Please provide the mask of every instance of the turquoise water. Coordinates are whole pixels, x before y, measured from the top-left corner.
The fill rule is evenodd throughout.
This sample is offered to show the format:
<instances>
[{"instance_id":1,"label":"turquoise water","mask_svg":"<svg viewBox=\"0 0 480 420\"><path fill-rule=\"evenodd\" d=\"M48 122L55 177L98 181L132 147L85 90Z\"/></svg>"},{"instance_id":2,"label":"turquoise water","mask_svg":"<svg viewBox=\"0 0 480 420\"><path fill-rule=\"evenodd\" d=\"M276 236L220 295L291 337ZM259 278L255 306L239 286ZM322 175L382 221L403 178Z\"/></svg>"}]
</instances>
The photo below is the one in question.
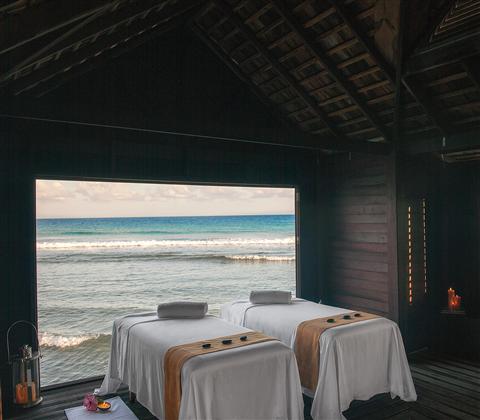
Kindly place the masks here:
<instances>
[{"instance_id":1,"label":"turquoise water","mask_svg":"<svg viewBox=\"0 0 480 420\"><path fill-rule=\"evenodd\" d=\"M251 289L270 288L295 291L295 217L291 215L256 216L169 217L149 218L45 219L37 220L37 261L39 326L44 357L42 361L42 385L69 381L102 374L106 371L112 323L115 318L132 312L155 311L157 303L168 300L206 300L209 304L209 313L218 314L221 305L234 299L247 297Z\"/></svg>"}]
</instances>

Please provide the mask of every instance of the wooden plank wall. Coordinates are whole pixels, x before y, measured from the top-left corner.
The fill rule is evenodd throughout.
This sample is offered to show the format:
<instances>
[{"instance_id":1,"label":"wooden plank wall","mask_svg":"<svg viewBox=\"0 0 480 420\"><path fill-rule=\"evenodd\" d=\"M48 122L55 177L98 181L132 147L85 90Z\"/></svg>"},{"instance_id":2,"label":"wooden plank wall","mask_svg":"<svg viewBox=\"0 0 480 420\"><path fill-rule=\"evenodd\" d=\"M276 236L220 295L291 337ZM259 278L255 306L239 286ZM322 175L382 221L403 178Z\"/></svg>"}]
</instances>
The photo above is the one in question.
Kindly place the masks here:
<instances>
[{"instance_id":1,"label":"wooden plank wall","mask_svg":"<svg viewBox=\"0 0 480 420\"><path fill-rule=\"evenodd\" d=\"M312 181L316 173L316 151L296 148L255 144L248 141L266 139L282 142L299 134L287 130L244 86L206 47L180 30L165 38L147 45L95 72L89 74L38 100L19 97L17 102L2 101L0 108L4 113L50 119L58 122L0 118L0 337L4 337L9 324L18 319L36 320L35 178L84 179L154 182L175 182L238 185L295 186L301 197L299 235L302 239L297 252L297 294L308 299L318 299L316 279L318 259L316 227L316 184ZM11 400L11 381L6 358L4 340L0 340L0 379L5 403ZM185 135L192 134L223 137L217 140ZM142 130L113 128L112 126L136 127ZM242 139L248 142L226 141L226 138ZM73 121L75 123L61 123L57 120Z\"/></svg>"},{"instance_id":2,"label":"wooden plank wall","mask_svg":"<svg viewBox=\"0 0 480 420\"><path fill-rule=\"evenodd\" d=\"M326 302L333 305L376 313L397 320L398 316L398 307L396 237L396 193L394 173L395 168L393 159L389 157L353 155L344 154L330 157L327 166L332 180L329 201L329 245L326 250L328 256L323 289Z\"/></svg>"},{"instance_id":3,"label":"wooden plank wall","mask_svg":"<svg viewBox=\"0 0 480 420\"><path fill-rule=\"evenodd\" d=\"M318 255L315 228L316 209L315 186L311 181L315 176L316 161L314 152L280 147L190 139L178 136L164 136L94 127L76 126L39 122L11 122L0 120L0 162L0 337L5 337L8 326L18 319L36 320L35 178L85 179L163 182L181 182L238 185L295 186L301 196L299 234L302 240L299 246L297 265L297 294L308 299L318 299L316 281ZM11 378L6 359L5 342L3 338L0 342L0 381L5 402L11 401Z\"/></svg>"}]
</instances>

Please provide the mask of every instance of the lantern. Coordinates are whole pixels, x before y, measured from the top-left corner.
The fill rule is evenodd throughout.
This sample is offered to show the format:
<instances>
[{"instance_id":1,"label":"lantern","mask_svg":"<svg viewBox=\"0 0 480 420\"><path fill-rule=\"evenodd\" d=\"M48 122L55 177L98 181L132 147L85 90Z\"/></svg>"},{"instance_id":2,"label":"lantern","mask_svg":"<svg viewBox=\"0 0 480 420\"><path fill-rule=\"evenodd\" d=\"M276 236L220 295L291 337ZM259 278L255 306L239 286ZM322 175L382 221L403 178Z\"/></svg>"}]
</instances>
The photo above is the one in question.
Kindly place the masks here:
<instances>
[{"instance_id":1,"label":"lantern","mask_svg":"<svg viewBox=\"0 0 480 420\"><path fill-rule=\"evenodd\" d=\"M43 399L40 395L40 362L41 354L40 350L37 330L34 324L27 321L21 320L13 323L9 328L7 332L7 352L9 364L12 366L13 392L14 395L13 400L14 404L26 408L34 406L40 403ZM20 324L26 324L32 327L35 331L36 347L36 351L33 350L32 346L25 344L20 347L18 353L11 356L10 351L10 332Z\"/></svg>"}]
</instances>

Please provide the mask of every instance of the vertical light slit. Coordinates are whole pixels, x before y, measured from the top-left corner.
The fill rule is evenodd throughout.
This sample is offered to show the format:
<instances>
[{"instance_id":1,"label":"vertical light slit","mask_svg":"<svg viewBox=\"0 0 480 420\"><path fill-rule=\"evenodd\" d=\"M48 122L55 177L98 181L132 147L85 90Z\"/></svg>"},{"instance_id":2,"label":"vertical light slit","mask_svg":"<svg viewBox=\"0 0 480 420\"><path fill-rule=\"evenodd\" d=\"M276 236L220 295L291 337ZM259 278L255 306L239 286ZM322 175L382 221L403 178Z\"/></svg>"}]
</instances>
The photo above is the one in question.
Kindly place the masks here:
<instances>
[{"instance_id":1,"label":"vertical light slit","mask_svg":"<svg viewBox=\"0 0 480 420\"><path fill-rule=\"evenodd\" d=\"M408 295L409 305L413 305L413 287L412 264L412 210L411 206L408 206L407 216L408 218Z\"/></svg>"},{"instance_id":2,"label":"vertical light slit","mask_svg":"<svg viewBox=\"0 0 480 420\"><path fill-rule=\"evenodd\" d=\"M428 289L427 286L427 253L426 232L426 200L422 198L422 211L423 233L423 263L424 285L424 293L426 294Z\"/></svg>"}]
</instances>

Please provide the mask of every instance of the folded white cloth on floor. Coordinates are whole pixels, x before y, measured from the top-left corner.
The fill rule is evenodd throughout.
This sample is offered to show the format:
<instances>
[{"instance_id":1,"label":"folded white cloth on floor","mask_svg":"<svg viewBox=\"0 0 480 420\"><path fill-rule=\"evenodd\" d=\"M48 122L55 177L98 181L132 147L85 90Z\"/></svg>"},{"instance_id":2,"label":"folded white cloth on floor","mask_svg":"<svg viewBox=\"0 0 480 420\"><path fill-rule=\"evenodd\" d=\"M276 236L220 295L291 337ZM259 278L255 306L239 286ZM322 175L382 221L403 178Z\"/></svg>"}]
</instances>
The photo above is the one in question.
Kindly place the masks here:
<instances>
[{"instance_id":1,"label":"folded white cloth on floor","mask_svg":"<svg viewBox=\"0 0 480 420\"><path fill-rule=\"evenodd\" d=\"M251 291L250 296L250 302L254 304L290 304L292 299L291 292L289 291L265 290L260 291Z\"/></svg>"},{"instance_id":2,"label":"folded white cloth on floor","mask_svg":"<svg viewBox=\"0 0 480 420\"><path fill-rule=\"evenodd\" d=\"M199 302L180 301L176 302L172 302L159 304L157 309L157 313L159 318L203 318L206 314L208 310L208 306L207 302Z\"/></svg>"},{"instance_id":3,"label":"folded white cloth on floor","mask_svg":"<svg viewBox=\"0 0 480 420\"><path fill-rule=\"evenodd\" d=\"M78 420L101 419L130 420L139 420L133 413L125 404L119 396L113 398L105 400L111 403L111 408L108 412L96 411L94 412L86 410L83 406L74 407L74 408L65 409L65 414L68 420Z\"/></svg>"}]
</instances>

